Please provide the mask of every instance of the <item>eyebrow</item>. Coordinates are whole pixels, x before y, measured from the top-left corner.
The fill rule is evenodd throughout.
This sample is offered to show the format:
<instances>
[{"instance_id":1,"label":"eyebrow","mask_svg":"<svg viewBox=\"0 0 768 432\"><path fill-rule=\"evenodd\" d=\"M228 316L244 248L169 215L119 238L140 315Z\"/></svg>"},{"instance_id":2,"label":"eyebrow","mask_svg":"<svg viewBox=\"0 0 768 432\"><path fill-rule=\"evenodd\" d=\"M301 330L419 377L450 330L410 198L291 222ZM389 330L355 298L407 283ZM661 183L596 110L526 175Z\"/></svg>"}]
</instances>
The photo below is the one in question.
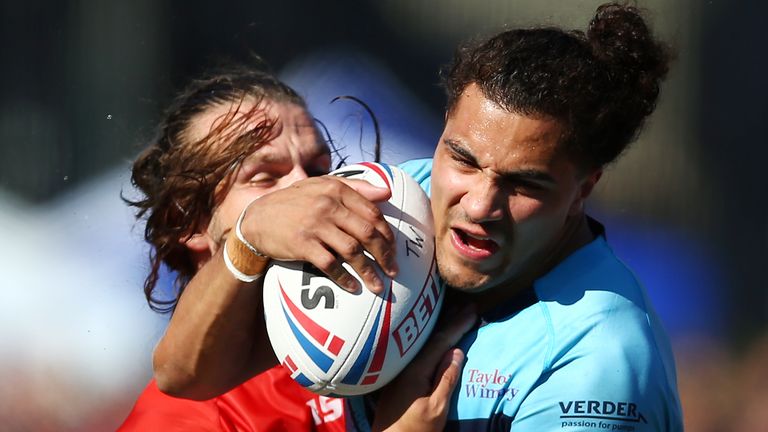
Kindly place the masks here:
<instances>
[{"instance_id":1,"label":"eyebrow","mask_svg":"<svg viewBox=\"0 0 768 432\"><path fill-rule=\"evenodd\" d=\"M532 181L554 185L556 184L555 179L548 174L539 170L527 169L506 173L500 173L501 177L508 181L514 182L527 181Z\"/></svg>"},{"instance_id":2,"label":"eyebrow","mask_svg":"<svg viewBox=\"0 0 768 432\"><path fill-rule=\"evenodd\" d=\"M547 173L540 170L532 169L520 169L515 171L503 172L496 171L500 177L507 181L517 182L522 181L535 181L548 183L553 185L557 183L554 178ZM479 167L479 163L474 155L460 142L454 139L446 138L444 142L451 152L455 153L471 164Z\"/></svg>"},{"instance_id":3,"label":"eyebrow","mask_svg":"<svg viewBox=\"0 0 768 432\"><path fill-rule=\"evenodd\" d=\"M449 147L450 151L462 157L467 161L475 165L480 165L475 157L475 156L458 141L450 138L444 139L444 143Z\"/></svg>"},{"instance_id":4,"label":"eyebrow","mask_svg":"<svg viewBox=\"0 0 768 432\"><path fill-rule=\"evenodd\" d=\"M246 157L246 160L252 162L264 165L278 164L286 162L288 160L284 156L274 152L269 149L269 143L265 143L257 149L257 150ZM331 152L328 146L322 143L318 143L313 150L309 160L315 160L318 158L325 156L331 156Z\"/></svg>"}]
</instances>

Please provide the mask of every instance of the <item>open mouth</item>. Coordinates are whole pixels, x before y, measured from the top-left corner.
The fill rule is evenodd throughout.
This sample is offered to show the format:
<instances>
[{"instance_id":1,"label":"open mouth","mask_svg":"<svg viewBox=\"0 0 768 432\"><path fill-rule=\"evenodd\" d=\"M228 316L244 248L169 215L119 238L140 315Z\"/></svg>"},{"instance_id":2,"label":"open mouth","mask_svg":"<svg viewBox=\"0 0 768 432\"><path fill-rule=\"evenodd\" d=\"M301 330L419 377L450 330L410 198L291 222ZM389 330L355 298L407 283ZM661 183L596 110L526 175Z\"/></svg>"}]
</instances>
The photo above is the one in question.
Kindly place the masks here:
<instances>
[{"instance_id":1,"label":"open mouth","mask_svg":"<svg viewBox=\"0 0 768 432\"><path fill-rule=\"evenodd\" d=\"M454 245L462 254L475 259L479 259L489 257L499 249L499 245L493 240L489 238L475 236L456 228L452 228L452 241Z\"/></svg>"}]
</instances>

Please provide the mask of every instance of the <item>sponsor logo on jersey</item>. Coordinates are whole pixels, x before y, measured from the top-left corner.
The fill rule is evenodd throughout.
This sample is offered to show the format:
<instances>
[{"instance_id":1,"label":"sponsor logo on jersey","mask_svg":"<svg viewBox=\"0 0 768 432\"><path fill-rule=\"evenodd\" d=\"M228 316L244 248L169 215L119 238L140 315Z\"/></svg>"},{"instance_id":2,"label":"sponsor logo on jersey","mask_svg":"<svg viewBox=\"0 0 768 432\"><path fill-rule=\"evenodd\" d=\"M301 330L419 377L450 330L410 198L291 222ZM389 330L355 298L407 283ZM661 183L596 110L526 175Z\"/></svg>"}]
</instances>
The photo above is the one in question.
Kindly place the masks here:
<instances>
[{"instance_id":1,"label":"sponsor logo on jersey","mask_svg":"<svg viewBox=\"0 0 768 432\"><path fill-rule=\"evenodd\" d=\"M571 400L558 402L561 413L561 428L578 427L587 427L607 430L634 431L635 427L632 423L643 423L647 425L647 421L635 403L623 401L601 400Z\"/></svg>"},{"instance_id":2,"label":"sponsor logo on jersey","mask_svg":"<svg viewBox=\"0 0 768 432\"><path fill-rule=\"evenodd\" d=\"M513 399L518 392L518 389L510 387L511 376L502 372L498 369L488 370L470 368L465 371L464 375L465 379L463 388L464 396L471 399L490 399L494 400L505 399L509 401Z\"/></svg>"}]
</instances>

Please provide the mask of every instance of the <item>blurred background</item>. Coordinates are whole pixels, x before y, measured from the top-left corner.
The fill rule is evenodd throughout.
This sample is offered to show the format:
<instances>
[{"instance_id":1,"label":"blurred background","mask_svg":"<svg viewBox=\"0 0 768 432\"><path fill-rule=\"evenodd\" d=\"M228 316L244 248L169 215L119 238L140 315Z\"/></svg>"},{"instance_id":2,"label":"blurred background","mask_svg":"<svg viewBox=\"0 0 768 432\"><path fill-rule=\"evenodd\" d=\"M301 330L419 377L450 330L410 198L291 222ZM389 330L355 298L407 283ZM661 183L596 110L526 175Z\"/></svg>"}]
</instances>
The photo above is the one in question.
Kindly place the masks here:
<instances>
[{"instance_id":1,"label":"blurred background","mask_svg":"<svg viewBox=\"0 0 768 432\"><path fill-rule=\"evenodd\" d=\"M129 183L130 163L150 138L165 106L189 79L222 62L249 62L257 53L306 97L315 116L324 122L350 161L371 159L372 125L360 108L348 102L329 103L334 96L353 95L369 103L382 125L383 161L394 163L431 153L441 132L444 100L437 76L459 42L511 26L550 25L584 29L600 1L500 0L408 0L313 2L308 0L199 2L174 0L82 1L1 1L0 14L0 269L0 429L15 431L80 431L116 429L151 375L150 354L168 319L149 310L140 287L149 267L142 228L119 195L136 196ZM763 271L768 259L768 207L763 189L768 150L764 131L768 116L768 60L763 19L768 13L767 2L710 0L640 1L658 34L676 48L677 56L657 109L637 143L603 178L589 211L607 224L609 242L644 282L673 339L687 431L766 430L768 398L767 286Z\"/></svg>"}]
</instances>

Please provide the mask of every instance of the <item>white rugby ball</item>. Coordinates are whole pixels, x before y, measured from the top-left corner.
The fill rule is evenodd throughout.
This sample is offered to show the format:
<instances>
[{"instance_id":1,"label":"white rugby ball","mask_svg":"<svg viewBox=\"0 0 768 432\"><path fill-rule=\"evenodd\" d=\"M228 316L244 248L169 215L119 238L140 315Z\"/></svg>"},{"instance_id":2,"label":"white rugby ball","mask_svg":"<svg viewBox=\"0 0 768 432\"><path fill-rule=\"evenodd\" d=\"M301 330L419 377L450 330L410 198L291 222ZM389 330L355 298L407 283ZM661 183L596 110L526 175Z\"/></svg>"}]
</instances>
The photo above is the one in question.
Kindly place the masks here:
<instances>
[{"instance_id":1,"label":"white rugby ball","mask_svg":"<svg viewBox=\"0 0 768 432\"><path fill-rule=\"evenodd\" d=\"M400 273L393 279L378 271L386 287L381 295L374 295L349 265L342 265L358 279L363 287L359 292L350 293L342 289L314 267L304 262L272 262L265 276L263 292L266 324L271 344L278 359L290 372L293 379L311 391L322 395L347 396L363 394L376 390L390 381L412 360L432 331L444 298L443 290L437 278L433 221L428 197L415 180L396 167L379 163L362 162L336 170L331 175L360 179L391 190L391 199L378 205L396 238L396 255Z\"/></svg>"}]
</instances>

